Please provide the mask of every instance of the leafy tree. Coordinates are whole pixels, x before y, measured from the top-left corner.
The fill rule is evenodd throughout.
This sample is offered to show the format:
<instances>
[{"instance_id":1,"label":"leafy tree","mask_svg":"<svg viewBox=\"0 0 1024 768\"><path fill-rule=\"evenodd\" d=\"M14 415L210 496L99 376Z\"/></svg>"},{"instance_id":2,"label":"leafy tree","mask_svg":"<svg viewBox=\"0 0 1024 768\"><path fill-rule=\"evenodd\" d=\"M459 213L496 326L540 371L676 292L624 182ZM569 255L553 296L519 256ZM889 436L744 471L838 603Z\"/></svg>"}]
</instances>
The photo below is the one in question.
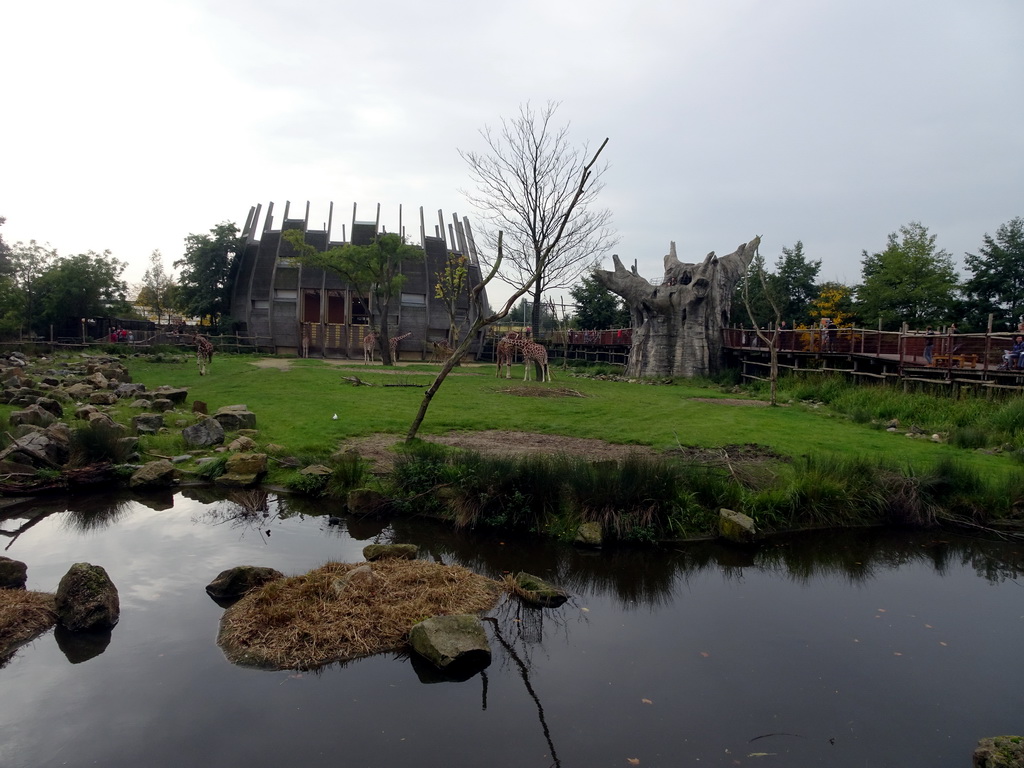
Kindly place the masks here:
<instances>
[{"instance_id":1,"label":"leafy tree","mask_svg":"<svg viewBox=\"0 0 1024 768\"><path fill-rule=\"evenodd\" d=\"M382 358L385 365L391 365L389 319L392 299L398 295L405 280L400 268L405 261L421 261L425 256L420 248L406 244L401 236L393 233L379 234L371 244L359 246L348 243L322 252L305 242L301 230L290 230L284 233L285 238L294 248L296 256L306 264L337 273L362 296L369 299L368 306L372 319L377 317Z\"/></svg>"},{"instance_id":2,"label":"leafy tree","mask_svg":"<svg viewBox=\"0 0 1024 768\"><path fill-rule=\"evenodd\" d=\"M468 277L469 273L467 256L448 252L445 262L435 276L435 297L441 301L449 318L449 326L448 343L454 345L458 344L460 334L457 319L457 312L459 300L464 295L468 297L469 290Z\"/></svg>"},{"instance_id":3,"label":"leafy tree","mask_svg":"<svg viewBox=\"0 0 1024 768\"><path fill-rule=\"evenodd\" d=\"M56 249L38 244L35 240L31 240L27 245L19 241L10 250L9 258L11 286L15 293L11 301L7 302L10 319L19 332L36 328L40 305L39 298L40 289L39 280L59 258Z\"/></svg>"},{"instance_id":4,"label":"leafy tree","mask_svg":"<svg viewBox=\"0 0 1024 768\"><path fill-rule=\"evenodd\" d=\"M42 325L51 324L63 326L77 318L124 314L128 311L127 286L122 277L126 264L113 257L109 250L99 254L93 252L58 258L35 282L40 310L39 319Z\"/></svg>"},{"instance_id":5,"label":"leafy tree","mask_svg":"<svg viewBox=\"0 0 1024 768\"><path fill-rule=\"evenodd\" d=\"M856 319L856 311L853 299L853 289L839 282L827 281L818 286L818 296L810 303L809 314L810 319L817 320L824 318L831 318L837 326L852 324Z\"/></svg>"},{"instance_id":6,"label":"leafy tree","mask_svg":"<svg viewBox=\"0 0 1024 768\"><path fill-rule=\"evenodd\" d=\"M10 246L4 240L2 234L0 234L0 276L10 275L13 270L10 262L11 252ZM0 227L6 222L6 217L0 216Z\"/></svg>"},{"instance_id":7,"label":"leafy tree","mask_svg":"<svg viewBox=\"0 0 1024 768\"><path fill-rule=\"evenodd\" d=\"M733 307L743 307L746 317L739 322L751 322L756 329L775 322L777 308L785 302L780 293L779 281L775 275L767 271L765 259L758 250L753 258L746 272L737 284L732 301Z\"/></svg>"},{"instance_id":8,"label":"leafy tree","mask_svg":"<svg viewBox=\"0 0 1024 768\"><path fill-rule=\"evenodd\" d=\"M570 288L569 292L576 305L575 319L578 327L584 330L598 330L627 327L630 325L629 312L621 298L603 285L591 274L586 274L578 284Z\"/></svg>"},{"instance_id":9,"label":"leafy tree","mask_svg":"<svg viewBox=\"0 0 1024 768\"><path fill-rule=\"evenodd\" d=\"M239 239L237 226L230 222L223 222L210 230L210 234L191 234L185 238L185 255L173 264L181 270L175 308L188 315L208 319L215 329L229 312L231 295L236 269L236 255L240 252L242 245Z\"/></svg>"},{"instance_id":10,"label":"leafy tree","mask_svg":"<svg viewBox=\"0 0 1024 768\"><path fill-rule=\"evenodd\" d=\"M532 328L535 334L540 331L542 296L545 290L569 287L579 275L589 270L614 243L610 211L595 208L603 168L587 174L587 185L581 196L576 185L584 168L588 147L574 148L568 140L568 125L559 128L551 124L559 104L551 102L537 112L528 103L520 107L517 117L502 120L501 131L495 132L486 127L480 132L488 147L488 153L461 152L477 190L465 193L470 202L480 211L486 223L486 240L493 249L498 231L502 233L507 269L499 278L516 288L530 281L533 306ZM562 224L571 203L573 207L571 220Z\"/></svg>"},{"instance_id":11,"label":"leafy tree","mask_svg":"<svg viewBox=\"0 0 1024 768\"><path fill-rule=\"evenodd\" d=\"M137 298L137 303L152 309L157 318L157 323L161 322L162 316L171 312L176 295L176 286L172 276L166 273L163 263L163 258L159 250L154 250L150 257L150 264L143 276L141 285Z\"/></svg>"},{"instance_id":12,"label":"leafy tree","mask_svg":"<svg viewBox=\"0 0 1024 768\"><path fill-rule=\"evenodd\" d=\"M790 321L797 325L809 323L811 304L819 294L817 283L822 261L808 261L804 251L803 242L798 240L792 248L782 247L782 253L776 261L776 271L771 280L779 303L782 319Z\"/></svg>"},{"instance_id":13,"label":"leafy tree","mask_svg":"<svg viewBox=\"0 0 1024 768\"><path fill-rule=\"evenodd\" d=\"M884 328L897 329L905 322L914 328L940 324L949 317L956 297L958 282L952 259L948 252L935 246L936 236L929 234L927 228L917 221L900 227L899 233L890 233L886 250L873 254L863 251L862 272L863 283L856 290L861 317L867 322L880 317Z\"/></svg>"},{"instance_id":14,"label":"leafy tree","mask_svg":"<svg viewBox=\"0 0 1024 768\"><path fill-rule=\"evenodd\" d=\"M971 275L963 285L967 323L975 327L986 327L988 314L994 314L994 327L1016 328L1024 313L1024 218L1017 217L997 228L995 237L985 234L978 254L965 253L964 263Z\"/></svg>"}]
</instances>

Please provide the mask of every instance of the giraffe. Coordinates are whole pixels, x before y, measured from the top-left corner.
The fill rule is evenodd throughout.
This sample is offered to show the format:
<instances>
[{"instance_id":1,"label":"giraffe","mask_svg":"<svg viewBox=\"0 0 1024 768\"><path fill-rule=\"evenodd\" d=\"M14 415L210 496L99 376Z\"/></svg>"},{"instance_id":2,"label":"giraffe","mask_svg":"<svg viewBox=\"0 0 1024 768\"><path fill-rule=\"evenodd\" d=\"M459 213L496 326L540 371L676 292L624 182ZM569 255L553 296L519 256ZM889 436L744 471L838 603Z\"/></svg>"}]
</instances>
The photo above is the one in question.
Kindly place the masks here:
<instances>
[{"instance_id":1,"label":"giraffe","mask_svg":"<svg viewBox=\"0 0 1024 768\"><path fill-rule=\"evenodd\" d=\"M454 354L454 350L446 340L434 341L430 342L432 351L431 360L433 362L440 362L445 360Z\"/></svg>"},{"instance_id":2,"label":"giraffe","mask_svg":"<svg viewBox=\"0 0 1024 768\"><path fill-rule=\"evenodd\" d=\"M506 378L511 378L511 367L515 357L515 347L509 342L521 338L518 332L512 331L499 340L496 346L496 377L500 377L502 367L506 367Z\"/></svg>"},{"instance_id":3,"label":"giraffe","mask_svg":"<svg viewBox=\"0 0 1024 768\"><path fill-rule=\"evenodd\" d=\"M552 381L549 369L547 351L543 345L521 337L517 333L513 339L511 333L501 340L507 344L511 355L516 348L521 351L524 361L524 382L529 380L531 362L536 362L541 368L542 374L541 381ZM506 378L510 378L510 364Z\"/></svg>"},{"instance_id":4,"label":"giraffe","mask_svg":"<svg viewBox=\"0 0 1024 768\"><path fill-rule=\"evenodd\" d=\"M364 352L364 364L368 362L372 364L374 357L374 352L379 336L376 332L372 331L364 336L362 341ZM411 331L400 336L389 338L389 349L391 353L392 362L396 362L397 358L397 349L400 342L411 335Z\"/></svg>"},{"instance_id":5,"label":"giraffe","mask_svg":"<svg viewBox=\"0 0 1024 768\"><path fill-rule=\"evenodd\" d=\"M200 375L205 375L208 367L211 364L214 353L214 347L210 341L200 334L194 334L192 341L196 346L196 357Z\"/></svg>"}]
</instances>

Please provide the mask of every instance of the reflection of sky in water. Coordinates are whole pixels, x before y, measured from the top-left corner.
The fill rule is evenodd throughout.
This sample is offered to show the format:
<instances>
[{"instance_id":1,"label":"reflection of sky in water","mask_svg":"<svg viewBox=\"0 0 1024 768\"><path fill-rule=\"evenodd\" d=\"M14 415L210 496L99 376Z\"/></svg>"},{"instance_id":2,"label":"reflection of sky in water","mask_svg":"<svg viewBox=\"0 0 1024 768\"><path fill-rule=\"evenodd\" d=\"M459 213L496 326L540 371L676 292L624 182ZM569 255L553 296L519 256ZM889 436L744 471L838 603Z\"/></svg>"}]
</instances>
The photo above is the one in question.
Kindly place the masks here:
<instances>
[{"instance_id":1,"label":"reflection of sky in water","mask_svg":"<svg viewBox=\"0 0 1024 768\"><path fill-rule=\"evenodd\" d=\"M485 675L460 684L421 684L408 661L384 655L311 674L252 671L227 664L214 642L221 611L203 589L219 571L237 564L266 565L292 575L333 560L360 561L363 545L323 517L280 517L272 501L267 519L225 519L236 507L223 502L211 506L176 495L173 508L158 511L133 503L109 528L68 524L68 513L53 514L22 534L4 554L28 562L30 588L52 591L71 563L85 560L105 567L121 593L122 617L104 654L71 666L48 634L19 652L0 673L0 765L217 766L455 765L549 766L553 763L538 717L538 700L562 766L624 765L631 756L645 765L756 765L749 752L778 753L779 764L807 766L968 765L974 742L982 736L1021 731L1018 715L1024 708L1024 667L1017 658L1024 621L1024 589L1013 579L986 580L974 571L980 550L953 550L936 572L927 536L864 545L862 536L837 544L835 558L782 548L753 555L708 547L673 551L584 553L491 535L477 537L396 520L399 539L421 543L423 555L466 564L493 575L522 568L570 585L576 597L560 611L538 612L507 605L496 611L503 633L528 667L533 699L513 658L493 641L495 659ZM860 578L837 566L849 552L864 566ZM799 733L751 742L758 734ZM374 535L374 525L362 521L361 535Z\"/></svg>"}]
</instances>

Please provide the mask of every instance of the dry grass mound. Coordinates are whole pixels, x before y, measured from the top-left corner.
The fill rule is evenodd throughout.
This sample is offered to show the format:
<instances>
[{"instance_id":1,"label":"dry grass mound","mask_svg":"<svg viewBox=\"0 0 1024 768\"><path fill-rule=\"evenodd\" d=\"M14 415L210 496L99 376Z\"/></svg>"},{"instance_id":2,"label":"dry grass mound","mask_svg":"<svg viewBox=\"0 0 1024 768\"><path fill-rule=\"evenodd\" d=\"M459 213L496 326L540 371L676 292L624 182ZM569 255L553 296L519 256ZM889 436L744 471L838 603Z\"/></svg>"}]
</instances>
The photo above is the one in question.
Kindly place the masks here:
<instances>
[{"instance_id":1,"label":"dry grass mound","mask_svg":"<svg viewBox=\"0 0 1024 768\"><path fill-rule=\"evenodd\" d=\"M574 397L583 398L587 396L578 391L570 388L562 387L542 387L523 385L518 385L498 390L500 393L524 397Z\"/></svg>"},{"instance_id":2,"label":"dry grass mound","mask_svg":"<svg viewBox=\"0 0 1024 768\"><path fill-rule=\"evenodd\" d=\"M0 589L0 665L4 662L16 649L54 626L57 620L54 603L54 594L21 590Z\"/></svg>"},{"instance_id":3,"label":"dry grass mound","mask_svg":"<svg viewBox=\"0 0 1024 768\"><path fill-rule=\"evenodd\" d=\"M232 663L274 669L307 669L404 647L412 625L431 616L482 612L495 606L502 592L501 584L459 566L451 566L420 560L384 560L371 563L372 579L353 579L342 587L340 583L350 571L367 564L329 563L304 575L273 581L250 593L226 611L221 622L218 643Z\"/></svg>"}]
</instances>

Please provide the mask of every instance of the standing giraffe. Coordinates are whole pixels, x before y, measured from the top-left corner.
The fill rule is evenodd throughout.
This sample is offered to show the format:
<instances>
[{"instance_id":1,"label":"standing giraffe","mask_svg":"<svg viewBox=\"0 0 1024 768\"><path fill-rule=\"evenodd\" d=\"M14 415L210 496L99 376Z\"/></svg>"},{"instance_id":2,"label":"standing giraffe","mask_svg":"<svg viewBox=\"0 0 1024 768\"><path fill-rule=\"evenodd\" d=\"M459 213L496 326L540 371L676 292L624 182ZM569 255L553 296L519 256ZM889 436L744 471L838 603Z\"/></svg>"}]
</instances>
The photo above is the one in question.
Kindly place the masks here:
<instances>
[{"instance_id":1,"label":"standing giraffe","mask_svg":"<svg viewBox=\"0 0 1024 768\"><path fill-rule=\"evenodd\" d=\"M196 348L196 354L197 364L200 375L205 375L207 371L207 367L211 364L214 353L214 347L210 341L200 334L194 334L192 341Z\"/></svg>"},{"instance_id":2,"label":"standing giraffe","mask_svg":"<svg viewBox=\"0 0 1024 768\"><path fill-rule=\"evenodd\" d=\"M512 331L507 334L497 342L496 349L496 377L500 377L503 365L506 370L506 378L511 378L511 367L514 361L515 355L515 348L510 342L513 340L521 338L518 332Z\"/></svg>"},{"instance_id":3,"label":"standing giraffe","mask_svg":"<svg viewBox=\"0 0 1024 768\"><path fill-rule=\"evenodd\" d=\"M372 363L374 359L374 351L379 337L376 332L371 331L363 337L364 363ZM411 331L400 336L389 338L389 347L392 362L397 362L397 349L400 342L411 335Z\"/></svg>"},{"instance_id":4,"label":"standing giraffe","mask_svg":"<svg viewBox=\"0 0 1024 768\"><path fill-rule=\"evenodd\" d=\"M542 373L541 381L552 381L548 363L547 349L542 345L525 338L521 338L517 333L514 339L510 333L502 341L506 343L511 350L517 349L521 351L524 361L524 381L528 381L530 373L530 362L536 362L541 368ZM511 378L509 365L509 371L505 378Z\"/></svg>"}]
</instances>

